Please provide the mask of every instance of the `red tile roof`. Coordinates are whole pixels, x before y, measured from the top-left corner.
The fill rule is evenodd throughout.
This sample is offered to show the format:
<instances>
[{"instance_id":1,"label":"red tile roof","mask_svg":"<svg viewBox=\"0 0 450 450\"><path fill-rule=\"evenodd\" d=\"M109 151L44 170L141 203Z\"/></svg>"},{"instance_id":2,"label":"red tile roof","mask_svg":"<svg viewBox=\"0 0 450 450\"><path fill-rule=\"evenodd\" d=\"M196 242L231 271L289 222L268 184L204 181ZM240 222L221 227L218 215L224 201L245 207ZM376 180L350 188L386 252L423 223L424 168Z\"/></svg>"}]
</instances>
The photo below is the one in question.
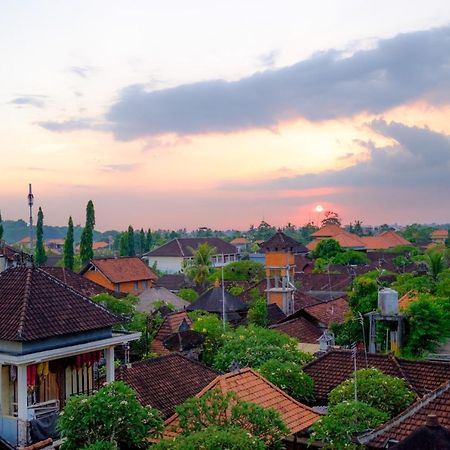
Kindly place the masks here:
<instances>
[{"instance_id":1,"label":"red tile roof","mask_svg":"<svg viewBox=\"0 0 450 450\"><path fill-rule=\"evenodd\" d=\"M0 339L11 341L32 341L65 334L75 333L108 327L121 322L119 318L113 315L101 306L92 302L87 298L39 268L25 268L19 267L8 269L0 274Z\"/></svg>"},{"instance_id":2,"label":"red tile roof","mask_svg":"<svg viewBox=\"0 0 450 450\"><path fill-rule=\"evenodd\" d=\"M231 241L230 240L230 244L235 245L246 245L250 243L251 242L247 239L243 237L239 237L237 238L236 238Z\"/></svg>"},{"instance_id":3,"label":"red tile roof","mask_svg":"<svg viewBox=\"0 0 450 450\"><path fill-rule=\"evenodd\" d=\"M235 246L219 238L213 237L209 238L181 238L175 239L145 254L144 256L154 257L158 256L167 257L188 257L192 256L192 249L196 250L199 245L206 243L215 248L218 254L236 254L237 250Z\"/></svg>"},{"instance_id":4,"label":"red tile roof","mask_svg":"<svg viewBox=\"0 0 450 450\"><path fill-rule=\"evenodd\" d=\"M437 229L439 230L435 230L431 233L431 237L434 238L447 238L449 233L448 230L442 229Z\"/></svg>"},{"instance_id":5,"label":"red tile roof","mask_svg":"<svg viewBox=\"0 0 450 450\"><path fill-rule=\"evenodd\" d=\"M137 393L139 401L144 405L150 405L160 411L166 417L174 413L175 407L196 394L217 377L218 373L212 369L177 353L172 353L166 356L136 362L129 365L124 365L116 369L116 378L129 384Z\"/></svg>"},{"instance_id":6,"label":"red tile roof","mask_svg":"<svg viewBox=\"0 0 450 450\"><path fill-rule=\"evenodd\" d=\"M318 420L320 416L309 407L300 403L264 378L257 372L251 369L247 368L239 371L219 376L195 396L200 397L209 390L218 389L223 393L230 391L235 392L238 398L242 401L252 402L264 408L272 408L278 411L292 434L305 430ZM167 437L172 437L178 434L178 416L175 414L166 421L166 430L164 434Z\"/></svg>"},{"instance_id":7,"label":"red tile roof","mask_svg":"<svg viewBox=\"0 0 450 450\"><path fill-rule=\"evenodd\" d=\"M316 237L324 238L329 237L333 237L343 232L345 230L344 229L337 225L331 224L329 224L322 227L318 230L315 232L311 234L311 236Z\"/></svg>"},{"instance_id":8,"label":"red tile roof","mask_svg":"<svg viewBox=\"0 0 450 450\"><path fill-rule=\"evenodd\" d=\"M281 231L279 230L270 238L264 242L260 245L261 249L266 252L269 251L288 251L298 253L307 253L308 249L303 245Z\"/></svg>"},{"instance_id":9,"label":"red tile roof","mask_svg":"<svg viewBox=\"0 0 450 450\"><path fill-rule=\"evenodd\" d=\"M394 231L389 230L374 236L360 237L367 249L372 250L388 249L391 248L404 245L411 246L411 242L410 242Z\"/></svg>"},{"instance_id":10,"label":"red tile roof","mask_svg":"<svg viewBox=\"0 0 450 450\"><path fill-rule=\"evenodd\" d=\"M377 368L386 374L399 377L405 379L407 383L418 395L422 396L435 389L442 383L450 379L450 362L421 360L408 360L397 358L392 355L374 354L368 354L368 366ZM354 368L350 350L331 350L305 366L303 370L315 380L315 396L318 403L326 403L330 391L339 384L352 376ZM364 352L359 352L357 356L357 365L358 369L366 367L365 356Z\"/></svg>"},{"instance_id":11,"label":"red tile roof","mask_svg":"<svg viewBox=\"0 0 450 450\"><path fill-rule=\"evenodd\" d=\"M441 426L450 428L450 381L447 381L435 390L418 401L409 407L399 415L377 429L360 437L359 441L367 445L371 448L385 448L385 443L390 439L401 442L420 427L426 424L428 415L433 414L437 416ZM443 447L426 447L429 448L450 448L447 446ZM411 449L417 447L410 447Z\"/></svg>"},{"instance_id":12,"label":"red tile roof","mask_svg":"<svg viewBox=\"0 0 450 450\"><path fill-rule=\"evenodd\" d=\"M103 274L110 282L115 283L131 282L145 280L156 280L157 276L139 257L121 257L119 258L100 258L91 260L82 270L79 274L84 274L85 272L94 268Z\"/></svg>"},{"instance_id":13,"label":"red tile roof","mask_svg":"<svg viewBox=\"0 0 450 450\"><path fill-rule=\"evenodd\" d=\"M305 312L320 323L323 324L327 327L332 323L336 323L341 324L345 322L345 317L349 310L349 306L347 300L343 298L337 298L339 299L332 300L325 302L318 303L314 305L304 308Z\"/></svg>"},{"instance_id":14,"label":"red tile roof","mask_svg":"<svg viewBox=\"0 0 450 450\"><path fill-rule=\"evenodd\" d=\"M279 324L276 324L270 327L271 328L295 338L301 343L318 344L318 339L322 333L320 329L305 317L298 317Z\"/></svg>"}]
</instances>

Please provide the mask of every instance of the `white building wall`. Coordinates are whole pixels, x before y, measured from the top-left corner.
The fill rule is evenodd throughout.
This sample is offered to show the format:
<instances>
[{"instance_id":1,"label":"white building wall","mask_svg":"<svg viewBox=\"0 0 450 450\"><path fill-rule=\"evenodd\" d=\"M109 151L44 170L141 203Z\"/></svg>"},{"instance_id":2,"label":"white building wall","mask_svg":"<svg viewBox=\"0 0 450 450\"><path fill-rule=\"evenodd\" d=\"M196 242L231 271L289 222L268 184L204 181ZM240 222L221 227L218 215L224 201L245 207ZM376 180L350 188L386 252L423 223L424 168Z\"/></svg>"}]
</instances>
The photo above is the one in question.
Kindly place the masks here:
<instances>
[{"instance_id":1,"label":"white building wall","mask_svg":"<svg viewBox=\"0 0 450 450\"><path fill-rule=\"evenodd\" d=\"M177 273L181 271L182 264L183 258L179 257L170 257L147 256L145 259L150 269L156 261L158 271L159 270L169 273Z\"/></svg>"}]
</instances>

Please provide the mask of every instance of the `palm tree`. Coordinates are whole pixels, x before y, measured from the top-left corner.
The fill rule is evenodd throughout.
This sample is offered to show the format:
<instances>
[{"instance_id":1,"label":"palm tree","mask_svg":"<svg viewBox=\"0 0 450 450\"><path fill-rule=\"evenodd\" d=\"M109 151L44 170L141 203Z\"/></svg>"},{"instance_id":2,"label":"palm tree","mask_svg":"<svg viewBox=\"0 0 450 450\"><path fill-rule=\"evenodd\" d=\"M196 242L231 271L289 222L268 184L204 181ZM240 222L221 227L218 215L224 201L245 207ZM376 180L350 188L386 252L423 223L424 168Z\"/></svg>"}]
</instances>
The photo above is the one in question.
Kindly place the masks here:
<instances>
[{"instance_id":1,"label":"palm tree","mask_svg":"<svg viewBox=\"0 0 450 450\"><path fill-rule=\"evenodd\" d=\"M436 252L430 252L426 255L425 260L429 271L433 279L436 280L438 276L445 268L445 262L443 254L435 251Z\"/></svg>"},{"instance_id":2,"label":"palm tree","mask_svg":"<svg viewBox=\"0 0 450 450\"><path fill-rule=\"evenodd\" d=\"M193 255L192 259L186 262L183 269L184 273L198 286L203 289L205 288L209 277L214 269L212 261L212 258L217 252L216 248L212 247L207 243L202 243L195 250L191 248L190 249Z\"/></svg>"}]
</instances>

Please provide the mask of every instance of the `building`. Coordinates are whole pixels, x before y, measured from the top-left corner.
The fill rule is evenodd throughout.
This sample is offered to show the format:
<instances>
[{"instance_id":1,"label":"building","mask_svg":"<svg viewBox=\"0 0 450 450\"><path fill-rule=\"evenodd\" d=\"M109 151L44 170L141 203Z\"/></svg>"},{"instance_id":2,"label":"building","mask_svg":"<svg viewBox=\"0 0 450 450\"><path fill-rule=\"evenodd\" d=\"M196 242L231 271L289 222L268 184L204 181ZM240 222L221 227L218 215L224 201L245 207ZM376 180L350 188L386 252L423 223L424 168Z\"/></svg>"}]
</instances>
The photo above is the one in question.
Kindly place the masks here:
<instances>
[{"instance_id":1,"label":"building","mask_svg":"<svg viewBox=\"0 0 450 450\"><path fill-rule=\"evenodd\" d=\"M1 272L11 267L15 267L18 265L22 265L26 263L31 264L31 259L30 255L14 248L4 242L2 239L0 242L0 272Z\"/></svg>"},{"instance_id":2,"label":"building","mask_svg":"<svg viewBox=\"0 0 450 450\"><path fill-rule=\"evenodd\" d=\"M58 239L54 238L56 239L48 239L44 241L44 246L45 244L46 249L53 253L58 254L62 254L64 250L64 239Z\"/></svg>"},{"instance_id":3,"label":"building","mask_svg":"<svg viewBox=\"0 0 450 450\"><path fill-rule=\"evenodd\" d=\"M244 237L238 237L229 242L233 245L237 248L239 254L240 253L247 252L249 249L250 241Z\"/></svg>"},{"instance_id":4,"label":"building","mask_svg":"<svg viewBox=\"0 0 450 450\"><path fill-rule=\"evenodd\" d=\"M155 263L158 269L164 272L171 273L179 273L182 269L183 263L192 259L193 254L193 250L197 250L198 246L205 243L216 249L216 253L212 258L213 267L219 267L238 260L238 251L235 246L219 238L177 238L143 255L143 258L151 268Z\"/></svg>"},{"instance_id":5,"label":"building","mask_svg":"<svg viewBox=\"0 0 450 450\"><path fill-rule=\"evenodd\" d=\"M162 302L177 311L184 309L189 305L189 302L185 300L163 287L152 287L141 292L138 296L139 302L136 306L137 311L149 313L152 312L159 307L161 302ZM156 303L157 307L154 307Z\"/></svg>"},{"instance_id":6,"label":"building","mask_svg":"<svg viewBox=\"0 0 450 450\"><path fill-rule=\"evenodd\" d=\"M449 231L444 229L437 229L439 230L434 230L431 234L431 238L432 244L437 245L445 245L447 238L448 240L449 235Z\"/></svg>"},{"instance_id":7,"label":"building","mask_svg":"<svg viewBox=\"0 0 450 450\"><path fill-rule=\"evenodd\" d=\"M84 277L108 289L116 292L138 294L143 291L152 287L158 276L138 257L121 257L119 258L102 258L90 260L80 272Z\"/></svg>"},{"instance_id":8,"label":"building","mask_svg":"<svg viewBox=\"0 0 450 450\"><path fill-rule=\"evenodd\" d=\"M49 425L54 423L67 398L77 393L90 393L97 387L94 373L100 359L106 361L106 382L114 380L114 349L140 337L140 333L129 334L113 332L112 327L122 320L39 268L15 267L0 273L0 384L1 388L0 403L0 437L14 447L30 443L33 439L33 427L40 424L44 414Z\"/></svg>"}]
</instances>

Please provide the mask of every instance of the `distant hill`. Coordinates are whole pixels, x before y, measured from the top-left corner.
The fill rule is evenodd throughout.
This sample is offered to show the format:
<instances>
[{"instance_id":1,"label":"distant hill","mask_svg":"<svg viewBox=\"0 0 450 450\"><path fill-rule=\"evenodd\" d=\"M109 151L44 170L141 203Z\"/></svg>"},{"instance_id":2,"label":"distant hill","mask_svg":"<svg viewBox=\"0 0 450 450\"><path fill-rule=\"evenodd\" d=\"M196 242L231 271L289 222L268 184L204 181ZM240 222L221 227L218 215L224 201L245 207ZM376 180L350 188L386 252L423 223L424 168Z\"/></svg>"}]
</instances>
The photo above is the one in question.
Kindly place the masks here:
<instances>
[{"instance_id":1,"label":"distant hill","mask_svg":"<svg viewBox=\"0 0 450 450\"><path fill-rule=\"evenodd\" d=\"M4 239L7 243L12 244L24 238L29 236L29 231L28 224L23 220L20 219L16 221L7 220L3 221L4 233ZM44 225L44 240L49 239L64 239L67 232L67 226L52 226ZM108 241L109 236L113 237L118 234L118 231L112 230L101 232L94 230L94 241ZM74 226L74 234L75 242L79 242L82 230L82 226Z\"/></svg>"}]
</instances>

